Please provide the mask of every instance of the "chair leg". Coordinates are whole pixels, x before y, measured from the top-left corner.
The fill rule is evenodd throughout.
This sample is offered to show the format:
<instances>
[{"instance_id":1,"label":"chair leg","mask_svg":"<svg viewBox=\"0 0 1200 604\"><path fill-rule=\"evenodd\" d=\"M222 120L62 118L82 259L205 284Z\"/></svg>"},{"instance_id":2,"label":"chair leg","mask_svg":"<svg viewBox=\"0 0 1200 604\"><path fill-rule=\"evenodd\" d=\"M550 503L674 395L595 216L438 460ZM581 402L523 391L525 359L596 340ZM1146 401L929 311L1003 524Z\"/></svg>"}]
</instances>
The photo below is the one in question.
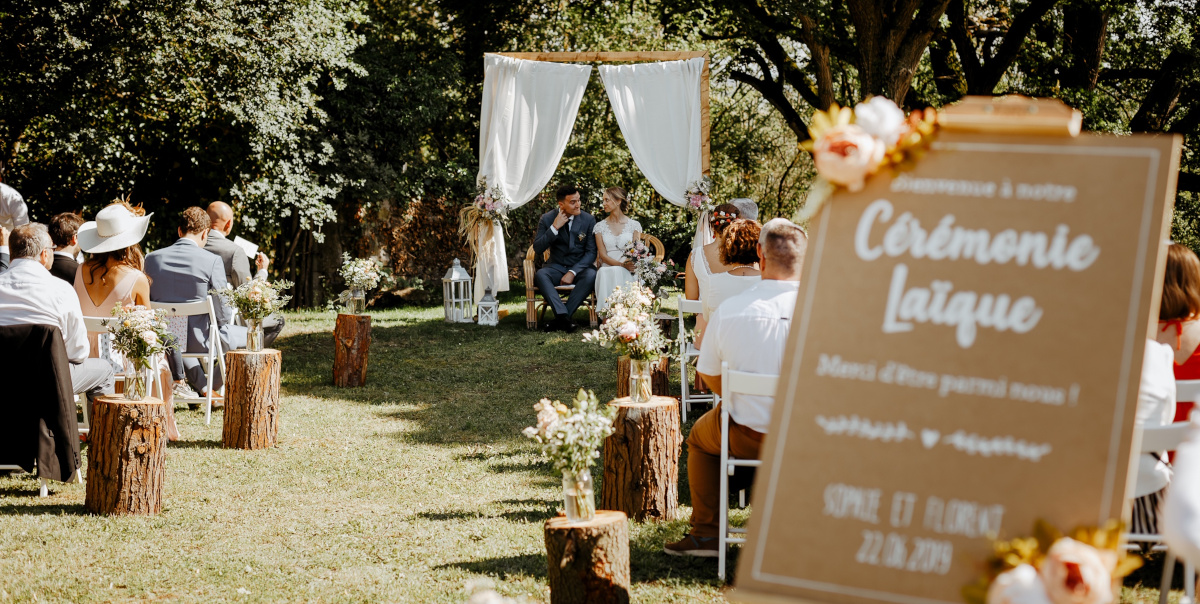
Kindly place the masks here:
<instances>
[{"instance_id":1,"label":"chair leg","mask_svg":"<svg viewBox=\"0 0 1200 604\"><path fill-rule=\"evenodd\" d=\"M718 537L718 579L724 582L726 574L727 539L729 530L728 517L728 495L729 483L728 460L728 435L726 417L722 413L721 420L720 486L720 492L718 504L719 514Z\"/></svg>"},{"instance_id":2,"label":"chair leg","mask_svg":"<svg viewBox=\"0 0 1200 604\"><path fill-rule=\"evenodd\" d=\"M1173 580L1173 575L1176 562L1176 557L1172 552L1168 551L1164 558L1164 563L1160 585L1160 591L1159 604L1168 604L1168 598Z\"/></svg>"},{"instance_id":3,"label":"chair leg","mask_svg":"<svg viewBox=\"0 0 1200 604\"><path fill-rule=\"evenodd\" d=\"M1196 570L1195 566L1190 560L1185 560L1184 590L1189 604L1195 604Z\"/></svg>"},{"instance_id":4,"label":"chair leg","mask_svg":"<svg viewBox=\"0 0 1200 604\"><path fill-rule=\"evenodd\" d=\"M39 493L39 497L48 497L48 484L45 478L39 478L40 486Z\"/></svg>"}]
</instances>

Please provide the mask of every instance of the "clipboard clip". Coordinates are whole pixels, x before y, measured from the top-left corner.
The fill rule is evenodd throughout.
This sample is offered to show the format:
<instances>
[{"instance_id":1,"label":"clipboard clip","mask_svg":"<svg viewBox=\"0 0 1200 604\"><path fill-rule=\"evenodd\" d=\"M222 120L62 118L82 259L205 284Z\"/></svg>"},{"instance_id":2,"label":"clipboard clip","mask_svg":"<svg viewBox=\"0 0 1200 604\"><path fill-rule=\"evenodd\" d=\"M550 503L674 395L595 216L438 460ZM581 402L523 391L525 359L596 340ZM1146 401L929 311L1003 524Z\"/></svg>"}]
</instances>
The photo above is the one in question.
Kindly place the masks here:
<instances>
[{"instance_id":1,"label":"clipboard clip","mask_svg":"<svg viewBox=\"0 0 1200 604\"><path fill-rule=\"evenodd\" d=\"M939 127L948 130L981 133L1023 134L1061 136L1077 136L1081 131L1082 113L1056 99L1034 98L1018 95L1000 97L978 96L968 96L959 101L940 110L938 116Z\"/></svg>"}]
</instances>

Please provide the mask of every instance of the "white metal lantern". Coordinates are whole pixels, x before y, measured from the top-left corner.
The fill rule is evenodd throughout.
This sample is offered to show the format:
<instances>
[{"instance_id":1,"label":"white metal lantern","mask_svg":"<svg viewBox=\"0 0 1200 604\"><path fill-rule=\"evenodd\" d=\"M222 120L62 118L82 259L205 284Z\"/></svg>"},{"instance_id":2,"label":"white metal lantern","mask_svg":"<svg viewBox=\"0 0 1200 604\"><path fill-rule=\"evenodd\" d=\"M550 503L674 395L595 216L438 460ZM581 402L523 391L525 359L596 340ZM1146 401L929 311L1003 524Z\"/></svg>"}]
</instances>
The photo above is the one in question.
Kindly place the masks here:
<instances>
[{"instance_id":1,"label":"white metal lantern","mask_svg":"<svg viewBox=\"0 0 1200 604\"><path fill-rule=\"evenodd\" d=\"M445 321L451 323L473 322L472 301L473 292L471 278L467 270L462 267L459 259L455 258L450 268L443 279Z\"/></svg>"},{"instance_id":2,"label":"white metal lantern","mask_svg":"<svg viewBox=\"0 0 1200 604\"><path fill-rule=\"evenodd\" d=\"M498 316L499 304L492 294L490 286L485 291L484 295L477 305L478 317L478 324L483 325L494 326L498 324Z\"/></svg>"}]
</instances>

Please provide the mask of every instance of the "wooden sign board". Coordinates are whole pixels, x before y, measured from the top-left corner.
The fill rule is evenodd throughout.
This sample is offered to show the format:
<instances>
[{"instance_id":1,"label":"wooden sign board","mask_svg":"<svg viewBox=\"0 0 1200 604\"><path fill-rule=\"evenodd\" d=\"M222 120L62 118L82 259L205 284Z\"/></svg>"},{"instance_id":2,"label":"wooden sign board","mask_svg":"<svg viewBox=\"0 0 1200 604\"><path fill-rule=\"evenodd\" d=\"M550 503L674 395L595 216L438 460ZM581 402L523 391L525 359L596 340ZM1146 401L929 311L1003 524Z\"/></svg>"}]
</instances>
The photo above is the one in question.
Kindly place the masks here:
<instances>
[{"instance_id":1,"label":"wooden sign board","mask_svg":"<svg viewBox=\"0 0 1200 604\"><path fill-rule=\"evenodd\" d=\"M1028 535L1039 517L1065 530L1127 515L1128 470L1143 349L1157 314L1180 144L1178 137L1050 136L941 132L929 153L907 172L880 172L858 193L839 192L814 219L798 301L753 499L749 539L740 555L734 595L739 601L890 602L905 604L960 604L962 586L977 580L994 539Z\"/></svg>"}]
</instances>

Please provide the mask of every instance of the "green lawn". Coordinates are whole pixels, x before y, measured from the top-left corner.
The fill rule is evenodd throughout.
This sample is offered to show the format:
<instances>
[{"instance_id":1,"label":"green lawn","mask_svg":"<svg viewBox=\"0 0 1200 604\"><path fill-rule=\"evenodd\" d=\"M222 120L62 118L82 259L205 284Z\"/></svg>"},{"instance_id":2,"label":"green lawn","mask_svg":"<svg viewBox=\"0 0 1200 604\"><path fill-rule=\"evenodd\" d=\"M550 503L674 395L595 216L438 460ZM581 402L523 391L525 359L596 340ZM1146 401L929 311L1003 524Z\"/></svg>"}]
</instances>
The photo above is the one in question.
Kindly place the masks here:
<instances>
[{"instance_id":1,"label":"green lawn","mask_svg":"<svg viewBox=\"0 0 1200 604\"><path fill-rule=\"evenodd\" d=\"M580 342L580 335L530 333L524 329L523 301L505 304L513 313L496 328L442 323L440 307L375 312L368 386L343 390L331 386L333 312L292 313L278 346L284 353L282 421L277 449L247 452L220 449L221 412L205 427L202 412L177 410L185 440L169 446L164 508L160 516L107 518L86 514L83 485L53 484L51 498L38 499L36 482L27 475L0 478L0 602L120 602L157 600L187 602L462 602L481 585L526 601L548 601L542 522L560 508L561 485L519 430L533 421L532 403L544 396L568 400L579 386L594 389L603 401L615 395L615 359L608 351ZM660 552L661 544L686 532L685 520L666 524L633 524L631 535L633 597L640 602L721 602L714 561L670 558ZM1124 602L1156 602L1156 590L1126 589ZM679 491L687 504L686 482Z\"/></svg>"},{"instance_id":2,"label":"green lawn","mask_svg":"<svg viewBox=\"0 0 1200 604\"><path fill-rule=\"evenodd\" d=\"M85 513L83 485L53 484L51 498L36 498L36 482L27 475L0 479L0 601L109 602L155 600L190 601L463 602L473 587L491 583L500 594L536 601L548 600L542 522L560 508L561 485L519 430L533 422L532 404L544 396L568 400L579 386L594 389L602 400L615 396L615 359L609 352L580 342L581 333L549 335L525 331L522 302L505 305L514 312L496 328L444 324L440 307L375 312L367 387L342 390L331 386L333 312L289 314L286 332L276 344L284 353L282 417L278 448L261 451L233 451L220 448L221 412L205 427L202 412L178 410L184 440L169 445L163 514L156 517L102 518ZM658 551L663 541L686 531L685 521L662 525L634 525L631 546L634 599L646 602L720 601L714 562L671 559Z\"/></svg>"}]
</instances>

